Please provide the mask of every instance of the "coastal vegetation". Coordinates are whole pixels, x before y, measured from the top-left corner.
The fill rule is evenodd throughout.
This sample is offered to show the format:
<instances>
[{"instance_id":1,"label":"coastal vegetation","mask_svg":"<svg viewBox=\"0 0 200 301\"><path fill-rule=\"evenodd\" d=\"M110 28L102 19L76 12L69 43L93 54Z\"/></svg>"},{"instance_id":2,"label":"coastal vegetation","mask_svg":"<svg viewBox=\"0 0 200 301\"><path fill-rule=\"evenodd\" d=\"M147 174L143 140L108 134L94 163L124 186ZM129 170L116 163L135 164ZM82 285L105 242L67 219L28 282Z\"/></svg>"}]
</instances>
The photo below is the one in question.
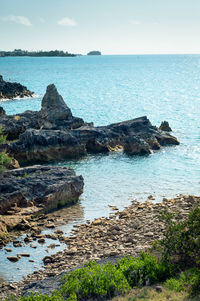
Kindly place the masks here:
<instances>
[{"instance_id":1,"label":"coastal vegetation","mask_svg":"<svg viewBox=\"0 0 200 301\"><path fill-rule=\"evenodd\" d=\"M15 51L0 51L0 57L14 57L18 56L23 57L23 56L36 57L75 57L76 55L77 54L73 54L66 51L66 52L60 50L56 50L44 51L43 50L37 51L30 51L18 49L13 50Z\"/></svg>"},{"instance_id":2,"label":"coastal vegetation","mask_svg":"<svg viewBox=\"0 0 200 301\"><path fill-rule=\"evenodd\" d=\"M62 284L59 290L55 290L51 296L30 294L32 296L24 296L19 299L12 297L4 300L35 301L66 300L71 301L80 300L108 300L114 297L114 296L131 292L128 296L123 297L119 300L123 301L150 300L165 300L164 298L172 292L176 295L173 300L199 300L200 288L200 253L199 249L200 235L200 208L197 207L192 210L187 218L183 221L179 222L174 220L174 216L165 211L159 216L165 220L165 226L164 235L162 239L158 241L148 253L142 252L140 256L136 257L127 256L120 259L114 264L109 263L102 265L91 261L81 268L74 270L63 275L61 279ZM159 283L163 286L152 286ZM157 256L152 254L157 251ZM161 294L163 299L160 299L159 294Z\"/></svg>"},{"instance_id":3,"label":"coastal vegetation","mask_svg":"<svg viewBox=\"0 0 200 301\"><path fill-rule=\"evenodd\" d=\"M5 170L7 165L11 160L11 158L7 155L5 151L1 151L0 154L0 173L1 173ZM6 136L2 135L2 129L0 126L0 145L6 142Z\"/></svg>"},{"instance_id":4,"label":"coastal vegetation","mask_svg":"<svg viewBox=\"0 0 200 301\"><path fill-rule=\"evenodd\" d=\"M101 55L101 52L99 51L91 51L86 55Z\"/></svg>"}]
</instances>

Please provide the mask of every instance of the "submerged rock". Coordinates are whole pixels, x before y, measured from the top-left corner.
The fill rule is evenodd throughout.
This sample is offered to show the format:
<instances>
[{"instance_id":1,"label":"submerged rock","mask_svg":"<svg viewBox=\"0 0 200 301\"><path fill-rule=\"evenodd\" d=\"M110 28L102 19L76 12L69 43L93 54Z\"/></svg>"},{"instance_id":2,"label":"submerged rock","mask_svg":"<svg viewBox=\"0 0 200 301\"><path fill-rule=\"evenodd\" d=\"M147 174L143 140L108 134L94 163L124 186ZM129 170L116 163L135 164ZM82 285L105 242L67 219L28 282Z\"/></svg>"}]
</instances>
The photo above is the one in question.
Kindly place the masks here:
<instances>
[{"instance_id":1,"label":"submerged rock","mask_svg":"<svg viewBox=\"0 0 200 301\"><path fill-rule=\"evenodd\" d=\"M20 84L15 82L13 83L4 81L2 75L0 75L0 99L4 99L4 98L8 99L12 99L18 97L22 97L20 98L27 97L31 97L33 96L33 92L29 91L26 87Z\"/></svg>"},{"instance_id":2,"label":"submerged rock","mask_svg":"<svg viewBox=\"0 0 200 301\"><path fill-rule=\"evenodd\" d=\"M74 170L68 167L58 167L36 166L32 166L30 167L22 168L5 172L0 177L0 214L4 214L10 210L15 206L22 208L30 207L34 207L34 212L41 211L41 210L46 211L57 208L58 206L75 203L83 191L83 180L82 176L76 176Z\"/></svg>"}]
</instances>

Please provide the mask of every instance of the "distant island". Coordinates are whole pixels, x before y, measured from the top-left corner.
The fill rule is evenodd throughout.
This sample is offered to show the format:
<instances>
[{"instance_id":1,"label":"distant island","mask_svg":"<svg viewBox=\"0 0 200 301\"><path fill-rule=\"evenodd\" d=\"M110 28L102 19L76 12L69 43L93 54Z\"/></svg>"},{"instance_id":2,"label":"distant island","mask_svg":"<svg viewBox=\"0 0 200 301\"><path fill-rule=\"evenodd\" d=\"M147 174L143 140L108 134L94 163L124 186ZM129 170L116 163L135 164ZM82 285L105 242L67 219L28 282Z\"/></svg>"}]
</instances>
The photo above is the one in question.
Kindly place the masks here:
<instances>
[{"instance_id":1,"label":"distant island","mask_svg":"<svg viewBox=\"0 0 200 301\"><path fill-rule=\"evenodd\" d=\"M99 51L90 51L90 52L86 54L88 55L101 55L101 52Z\"/></svg>"},{"instance_id":2,"label":"distant island","mask_svg":"<svg viewBox=\"0 0 200 301\"><path fill-rule=\"evenodd\" d=\"M76 55L77 54L72 54L67 52L66 50L66 52L58 50L42 51L30 51L30 52L26 50L16 49L13 51L0 51L0 57L6 57L10 56L11 57L22 56L39 57L75 57Z\"/></svg>"},{"instance_id":3,"label":"distant island","mask_svg":"<svg viewBox=\"0 0 200 301\"><path fill-rule=\"evenodd\" d=\"M15 49L12 51L6 51L0 50L0 57L22 57L26 56L33 57L69 57L82 56L82 54L73 54L66 51L67 52L65 52L61 50L57 50L43 51L44 50L36 51L30 51L19 49ZM88 55L101 55L101 52L99 51L91 51L86 54Z\"/></svg>"}]
</instances>

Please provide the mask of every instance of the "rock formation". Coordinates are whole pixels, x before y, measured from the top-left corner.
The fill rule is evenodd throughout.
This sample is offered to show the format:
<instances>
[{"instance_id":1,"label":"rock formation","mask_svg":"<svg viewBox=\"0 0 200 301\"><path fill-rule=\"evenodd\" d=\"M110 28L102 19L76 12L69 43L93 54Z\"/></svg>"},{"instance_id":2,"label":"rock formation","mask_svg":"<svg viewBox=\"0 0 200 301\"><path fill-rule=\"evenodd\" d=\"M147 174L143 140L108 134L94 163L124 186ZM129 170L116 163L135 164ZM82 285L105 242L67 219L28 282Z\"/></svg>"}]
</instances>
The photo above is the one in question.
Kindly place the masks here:
<instances>
[{"instance_id":1,"label":"rock formation","mask_svg":"<svg viewBox=\"0 0 200 301\"><path fill-rule=\"evenodd\" d=\"M120 149L130 155L144 155L149 154L154 150L158 150L161 146L170 145L175 145L180 144L176 138L152 125L146 116L123 122L113 124L106 126L94 127L92 123L85 123L81 118L73 117L71 111L66 104L63 99L58 93L55 85L49 85L43 98L41 111L37 112L31 111L27 111L21 114L13 116L4 115L0 116L0 124L3 128L4 134L7 134L8 139L18 139L18 141L12 142L5 146L6 150L19 161L20 164L30 164L40 162L48 162L56 160L64 160L70 158L77 158L85 155L88 153L94 153L107 152Z\"/></svg>"},{"instance_id":2,"label":"rock formation","mask_svg":"<svg viewBox=\"0 0 200 301\"><path fill-rule=\"evenodd\" d=\"M81 118L73 117L71 110L68 107L64 101L62 97L58 92L54 84L50 84L47 88L46 92L42 100L42 107L40 112L39 113L39 119L40 126L47 129L51 128L56 129L67 129L76 128L81 126L85 123L84 122Z\"/></svg>"},{"instance_id":3,"label":"rock formation","mask_svg":"<svg viewBox=\"0 0 200 301\"><path fill-rule=\"evenodd\" d=\"M0 177L0 214L8 213L10 209L11 212L14 207L32 209L27 212L34 213L42 210L46 211L57 208L58 206L75 203L83 191L83 180L82 176L76 176L74 170L69 167L62 167L32 166L4 172Z\"/></svg>"},{"instance_id":4,"label":"rock formation","mask_svg":"<svg viewBox=\"0 0 200 301\"><path fill-rule=\"evenodd\" d=\"M167 121L163 121L160 126L159 129L163 131L170 132L172 131L171 127L170 127L168 122Z\"/></svg>"},{"instance_id":5,"label":"rock formation","mask_svg":"<svg viewBox=\"0 0 200 301\"><path fill-rule=\"evenodd\" d=\"M4 110L0 108L0 127L3 127L3 134L6 135L8 140L13 140L18 139L20 134L24 133L28 129L41 129L39 128L47 129L51 129L55 130L62 129L68 130L67 129L77 128L83 125L84 121L80 118L72 116L71 111L65 103L63 99L58 93L55 85L49 85L45 94L42 100L42 107L40 111L32 111L28 110L23 113L15 115L6 115Z\"/></svg>"},{"instance_id":6,"label":"rock formation","mask_svg":"<svg viewBox=\"0 0 200 301\"><path fill-rule=\"evenodd\" d=\"M2 75L0 75L0 100L5 98L8 99L12 99L18 97L22 97L20 98L27 97L31 97L33 96L33 92L29 91L26 87L20 84L15 82L13 83L4 81Z\"/></svg>"},{"instance_id":7,"label":"rock formation","mask_svg":"<svg viewBox=\"0 0 200 301\"><path fill-rule=\"evenodd\" d=\"M0 116L5 115L5 111L1 106L0 109Z\"/></svg>"}]
</instances>

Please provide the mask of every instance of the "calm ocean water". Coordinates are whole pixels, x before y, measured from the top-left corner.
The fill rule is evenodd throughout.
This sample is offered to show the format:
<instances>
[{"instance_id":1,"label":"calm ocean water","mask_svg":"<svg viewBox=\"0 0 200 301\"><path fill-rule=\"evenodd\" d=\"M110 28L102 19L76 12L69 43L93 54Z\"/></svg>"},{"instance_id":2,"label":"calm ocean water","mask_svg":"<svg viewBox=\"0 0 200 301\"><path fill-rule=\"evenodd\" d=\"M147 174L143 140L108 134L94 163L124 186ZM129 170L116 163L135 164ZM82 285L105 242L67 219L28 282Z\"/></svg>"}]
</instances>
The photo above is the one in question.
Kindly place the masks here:
<instances>
[{"instance_id":1,"label":"calm ocean water","mask_svg":"<svg viewBox=\"0 0 200 301\"><path fill-rule=\"evenodd\" d=\"M80 201L80 205L83 211L83 215L79 220L91 219L101 216L108 216L110 211L108 204L114 205L120 208L129 205L132 199L145 200L149 194L155 196L155 201L159 201L164 197L173 197L178 194L193 194L200 195L200 59L200 55L129 55L125 56L87 56L71 58L0 58L0 72L6 80L19 81L37 94L36 98L30 99L7 101L0 103L8 114L19 113L29 109L34 110L39 110L41 106L41 100L47 85L51 83L55 83L59 92L63 97L75 116L82 117L86 122L94 121L95 125L103 125L146 115L154 125L159 126L162 120L167 120L173 129L173 134L180 140L181 144L175 147L167 147L147 157L129 157L121 153L114 153L107 155L101 155L89 156L82 160L58 163L62 165L70 165L76 170L77 174L82 174L85 181L85 189Z\"/></svg>"}]
</instances>

